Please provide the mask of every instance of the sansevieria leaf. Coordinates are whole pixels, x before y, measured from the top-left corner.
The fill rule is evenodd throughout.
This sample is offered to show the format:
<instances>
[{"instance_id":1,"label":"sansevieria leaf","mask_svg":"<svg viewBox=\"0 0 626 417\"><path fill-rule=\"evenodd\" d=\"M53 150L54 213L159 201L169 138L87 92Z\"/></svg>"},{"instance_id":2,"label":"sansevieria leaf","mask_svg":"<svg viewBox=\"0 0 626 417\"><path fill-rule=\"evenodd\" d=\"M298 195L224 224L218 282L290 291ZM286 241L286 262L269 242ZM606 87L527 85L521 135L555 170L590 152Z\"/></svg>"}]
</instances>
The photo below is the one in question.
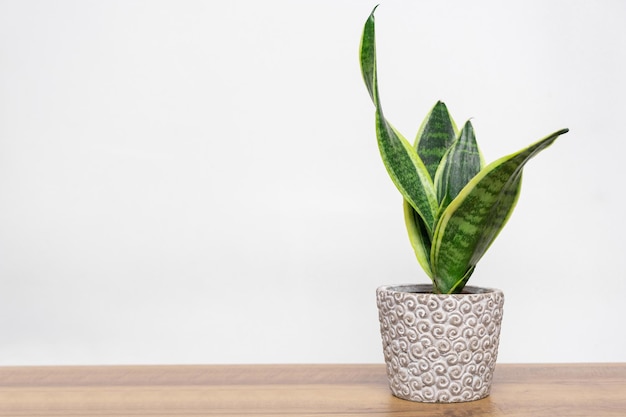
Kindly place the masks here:
<instances>
[{"instance_id":1,"label":"sansevieria leaf","mask_svg":"<svg viewBox=\"0 0 626 417\"><path fill-rule=\"evenodd\" d=\"M378 106L377 67L376 60L375 27L374 13L378 5L372 11L365 24L361 39L360 50L360 65L363 78L370 96L376 107Z\"/></svg>"},{"instance_id":2,"label":"sansevieria leaf","mask_svg":"<svg viewBox=\"0 0 626 417\"><path fill-rule=\"evenodd\" d=\"M460 192L471 179L478 174L482 167L482 158L479 151L473 127L470 121L467 121L460 133L459 137L445 154L438 168L435 178L435 187L440 206L440 210L445 209L448 205Z\"/></svg>"},{"instance_id":3,"label":"sansevieria leaf","mask_svg":"<svg viewBox=\"0 0 626 417\"><path fill-rule=\"evenodd\" d=\"M429 234L434 230L434 224L437 211L437 201L432 179L414 147L398 132L391 125L384 117L378 91L375 43L375 34L374 11L372 11L365 25L361 40L360 57L361 69L364 80L376 109L376 130L379 149L386 168L392 180L403 196L415 210L424 222Z\"/></svg>"},{"instance_id":4,"label":"sansevieria leaf","mask_svg":"<svg viewBox=\"0 0 626 417\"><path fill-rule=\"evenodd\" d=\"M430 266L431 238L424 222L419 215L405 198L403 204L405 223L411 245L414 251L419 264L426 273L432 280L432 272Z\"/></svg>"},{"instance_id":5,"label":"sansevieria leaf","mask_svg":"<svg viewBox=\"0 0 626 417\"><path fill-rule=\"evenodd\" d=\"M513 210L519 194L523 167L531 158L550 145L561 135L569 130L564 129L554 133L534 144L513 154L499 159L486 167L464 187L443 213L437 225L433 240L431 255L431 269L441 292L450 292L457 288L467 272L473 268L487 250L504 226Z\"/></svg>"},{"instance_id":6,"label":"sansevieria leaf","mask_svg":"<svg viewBox=\"0 0 626 417\"><path fill-rule=\"evenodd\" d=\"M455 142L457 135L457 129L455 124L449 113L445 103L438 101L425 118L416 136L415 144L419 157L424 163L432 179L434 180L435 174L442 159L449 148Z\"/></svg>"},{"instance_id":7,"label":"sansevieria leaf","mask_svg":"<svg viewBox=\"0 0 626 417\"><path fill-rule=\"evenodd\" d=\"M444 103L439 100L425 118L418 131L414 145L420 158L424 163L430 175L434 179L438 167L442 159L448 150L456 140L457 128ZM404 202L404 216L410 242L420 265L427 274L432 278L430 266L431 237L423 221L419 215L405 199Z\"/></svg>"}]
</instances>

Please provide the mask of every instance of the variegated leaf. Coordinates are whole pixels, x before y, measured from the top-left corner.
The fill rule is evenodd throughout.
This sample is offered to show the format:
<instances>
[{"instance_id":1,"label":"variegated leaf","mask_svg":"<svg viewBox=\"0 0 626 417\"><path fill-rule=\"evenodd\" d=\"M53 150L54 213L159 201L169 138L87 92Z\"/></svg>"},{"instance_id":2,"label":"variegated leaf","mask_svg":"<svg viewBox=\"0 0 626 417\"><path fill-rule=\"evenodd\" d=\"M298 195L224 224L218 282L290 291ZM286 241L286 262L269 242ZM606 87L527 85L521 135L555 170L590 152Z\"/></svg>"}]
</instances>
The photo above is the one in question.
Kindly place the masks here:
<instances>
[{"instance_id":1,"label":"variegated leaf","mask_svg":"<svg viewBox=\"0 0 626 417\"><path fill-rule=\"evenodd\" d=\"M372 11L364 26L364 30L361 40L360 59L362 74L369 93L376 108L376 130L379 149L386 168L392 180L403 196L421 217L430 235L433 231L437 209L437 202L433 182L426 168L414 148L384 117L378 91L375 42L375 32L374 11Z\"/></svg>"},{"instance_id":2,"label":"variegated leaf","mask_svg":"<svg viewBox=\"0 0 626 417\"><path fill-rule=\"evenodd\" d=\"M487 250L504 226L516 204L519 195L523 167L529 160L551 144L561 135L569 130L563 129L522 150L498 160L489 165L468 183L442 214L435 231L431 254L431 267L435 280L442 283L440 288L442 292L449 292L456 288L463 288L459 284L470 269L474 267Z\"/></svg>"},{"instance_id":3,"label":"variegated leaf","mask_svg":"<svg viewBox=\"0 0 626 417\"><path fill-rule=\"evenodd\" d=\"M459 193L471 179L475 177L482 168L482 159L478 147L473 127L470 121L467 121L460 133L458 138L449 149L442 160L435 176L435 187L437 192L437 196L440 206L440 210L445 209L448 205Z\"/></svg>"},{"instance_id":4,"label":"variegated leaf","mask_svg":"<svg viewBox=\"0 0 626 417\"><path fill-rule=\"evenodd\" d=\"M449 113L445 103L438 101L433 107L424 120L416 136L415 146L419 156L424 163L432 179L434 180L436 172L441 161L445 154L455 141L457 134L457 129L455 124Z\"/></svg>"}]
</instances>

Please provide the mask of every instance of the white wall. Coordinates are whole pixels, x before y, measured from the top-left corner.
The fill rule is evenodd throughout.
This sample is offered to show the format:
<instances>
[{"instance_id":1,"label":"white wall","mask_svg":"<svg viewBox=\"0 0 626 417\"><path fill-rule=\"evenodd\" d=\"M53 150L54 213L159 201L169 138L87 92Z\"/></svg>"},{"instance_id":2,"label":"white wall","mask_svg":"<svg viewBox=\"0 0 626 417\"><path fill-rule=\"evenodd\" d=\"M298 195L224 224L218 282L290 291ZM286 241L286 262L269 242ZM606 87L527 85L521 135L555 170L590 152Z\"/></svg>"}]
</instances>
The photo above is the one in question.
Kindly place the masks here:
<instances>
[{"instance_id":1,"label":"white wall","mask_svg":"<svg viewBox=\"0 0 626 417\"><path fill-rule=\"evenodd\" d=\"M382 362L374 293L377 285L425 281L405 235L399 195L385 174L375 143L372 106L360 77L357 52L362 25L374 4L361 1L43 1L2 0L0 8L0 365L171 363ZM563 126L572 130L527 166L523 195L511 222L479 265L471 284L502 288L507 296L500 362L626 361L624 223L624 120L626 113L626 3L619 1L383 1L377 12L380 87L387 116L410 138L435 100L445 100L459 124L471 116L487 161L515 151Z\"/></svg>"}]
</instances>

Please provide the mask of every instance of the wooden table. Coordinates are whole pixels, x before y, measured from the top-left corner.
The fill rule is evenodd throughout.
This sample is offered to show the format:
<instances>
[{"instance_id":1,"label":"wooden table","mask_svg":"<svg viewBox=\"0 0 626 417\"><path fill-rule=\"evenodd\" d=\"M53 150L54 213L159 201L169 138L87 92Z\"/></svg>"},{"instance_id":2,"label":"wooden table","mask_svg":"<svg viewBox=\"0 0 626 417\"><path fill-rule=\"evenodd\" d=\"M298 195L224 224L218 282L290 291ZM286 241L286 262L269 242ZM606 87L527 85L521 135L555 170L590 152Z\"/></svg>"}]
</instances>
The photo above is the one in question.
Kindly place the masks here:
<instances>
[{"instance_id":1,"label":"wooden table","mask_svg":"<svg viewBox=\"0 0 626 417\"><path fill-rule=\"evenodd\" d=\"M626 364L528 365L508 365L498 364L491 396L483 400L459 404L420 404L397 399L389 393L383 365L256 365L76 367L0 367L0 416L226 416L368 416L455 417L492 416L547 417L578 416L585 417L626 416Z\"/></svg>"}]
</instances>

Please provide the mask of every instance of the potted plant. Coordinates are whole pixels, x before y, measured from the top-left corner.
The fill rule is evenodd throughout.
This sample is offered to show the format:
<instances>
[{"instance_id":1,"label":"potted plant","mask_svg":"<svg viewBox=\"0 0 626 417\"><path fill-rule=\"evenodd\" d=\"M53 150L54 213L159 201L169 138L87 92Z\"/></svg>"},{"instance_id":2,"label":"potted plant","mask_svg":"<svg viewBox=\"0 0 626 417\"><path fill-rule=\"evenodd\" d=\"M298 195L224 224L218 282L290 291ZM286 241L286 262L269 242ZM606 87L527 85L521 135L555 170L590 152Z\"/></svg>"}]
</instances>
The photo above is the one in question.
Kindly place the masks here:
<instances>
[{"instance_id":1,"label":"potted plant","mask_svg":"<svg viewBox=\"0 0 626 417\"><path fill-rule=\"evenodd\" d=\"M568 130L562 129L517 152L501 158L485 166L470 121L466 122L459 132L443 101L437 102L424 120L412 145L388 122L383 113L379 92L376 61L374 8L364 26L360 48L360 64L364 81L375 108L376 137L382 160L393 182L404 198L404 216L410 242L419 263L431 280L428 285L390 285L377 288L377 300L384 354L391 391L396 397L421 402L457 402L477 400L489 395L497 354L504 297L500 290L465 286L477 264L507 222L519 197L523 169L526 163Z\"/></svg>"}]
</instances>

